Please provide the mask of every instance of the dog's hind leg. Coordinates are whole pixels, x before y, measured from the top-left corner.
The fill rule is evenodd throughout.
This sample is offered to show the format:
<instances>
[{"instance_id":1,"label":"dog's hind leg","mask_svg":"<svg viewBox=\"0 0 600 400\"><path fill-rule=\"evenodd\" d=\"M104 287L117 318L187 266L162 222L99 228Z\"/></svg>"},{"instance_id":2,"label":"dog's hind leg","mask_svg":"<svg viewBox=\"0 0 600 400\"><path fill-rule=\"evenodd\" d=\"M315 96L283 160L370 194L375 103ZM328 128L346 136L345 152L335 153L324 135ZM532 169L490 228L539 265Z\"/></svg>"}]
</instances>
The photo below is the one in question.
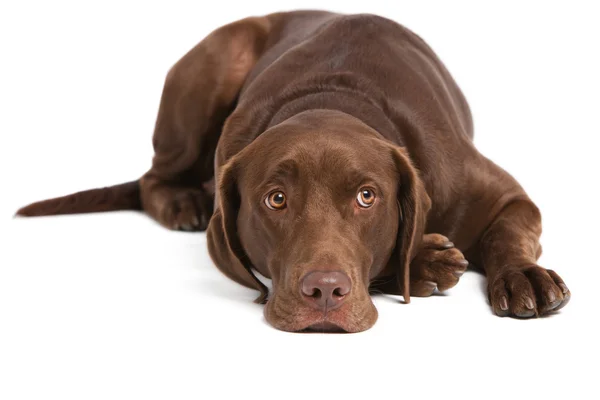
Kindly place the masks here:
<instances>
[{"instance_id":1,"label":"dog's hind leg","mask_svg":"<svg viewBox=\"0 0 600 400\"><path fill-rule=\"evenodd\" d=\"M248 74L263 51L271 29L269 17L254 17L241 20L222 27L213 32L175 64L168 74L163 91L153 138L155 153L150 170L140 179L141 202L143 209L161 224L169 229L205 230L213 210L213 194L206 191L207 184L214 176L214 154L223 123L233 109L240 90Z\"/></svg>"}]
</instances>

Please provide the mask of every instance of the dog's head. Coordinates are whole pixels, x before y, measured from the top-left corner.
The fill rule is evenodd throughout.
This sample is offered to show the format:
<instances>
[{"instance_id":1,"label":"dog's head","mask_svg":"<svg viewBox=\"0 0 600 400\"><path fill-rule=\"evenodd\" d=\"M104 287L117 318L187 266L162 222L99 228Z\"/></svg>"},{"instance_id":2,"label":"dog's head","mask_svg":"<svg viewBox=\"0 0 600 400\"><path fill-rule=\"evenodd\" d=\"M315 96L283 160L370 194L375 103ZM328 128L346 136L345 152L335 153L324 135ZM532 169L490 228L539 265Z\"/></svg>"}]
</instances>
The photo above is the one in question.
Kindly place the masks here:
<instances>
[{"instance_id":1,"label":"dog's head","mask_svg":"<svg viewBox=\"0 0 600 400\"><path fill-rule=\"evenodd\" d=\"M266 320L277 328L288 331L312 330L358 332L370 328L377 320L377 312L369 296L370 281L385 271L392 270L398 281L400 291L407 301L409 296L408 265L422 234L430 202L416 171L404 151L385 140L376 132L358 120L345 114L331 111L312 111L300 114L268 130L231 159L221 170L218 185L218 204L208 229L209 250L214 261L225 274L239 283L261 291L260 302L266 301L268 290L253 274L253 269L272 279L273 289L265 308Z\"/></svg>"}]
</instances>

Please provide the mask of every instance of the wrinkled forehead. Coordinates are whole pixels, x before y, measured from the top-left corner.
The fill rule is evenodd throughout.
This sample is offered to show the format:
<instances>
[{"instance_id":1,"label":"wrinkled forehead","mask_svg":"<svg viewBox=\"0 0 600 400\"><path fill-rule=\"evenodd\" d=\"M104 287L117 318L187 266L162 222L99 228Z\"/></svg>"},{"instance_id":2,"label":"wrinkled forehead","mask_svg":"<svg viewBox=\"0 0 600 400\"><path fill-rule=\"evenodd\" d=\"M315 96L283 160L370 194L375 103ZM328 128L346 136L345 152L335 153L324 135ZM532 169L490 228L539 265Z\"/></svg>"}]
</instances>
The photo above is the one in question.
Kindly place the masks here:
<instances>
[{"instance_id":1,"label":"wrinkled forehead","mask_svg":"<svg viewBox=\"0 0 600 400\"><path fill-rule=\"evenodd\" d=\"M352 187L366 181L392 184L395 176L395 167L388 147L381 145L375 138L356 132L322 131L286 132L278 131L256 141L254 155L248 164L244 174L246 183L255 187L269 183L287 183L312 182L330 186Z\"/></svg>"}]
</instances>

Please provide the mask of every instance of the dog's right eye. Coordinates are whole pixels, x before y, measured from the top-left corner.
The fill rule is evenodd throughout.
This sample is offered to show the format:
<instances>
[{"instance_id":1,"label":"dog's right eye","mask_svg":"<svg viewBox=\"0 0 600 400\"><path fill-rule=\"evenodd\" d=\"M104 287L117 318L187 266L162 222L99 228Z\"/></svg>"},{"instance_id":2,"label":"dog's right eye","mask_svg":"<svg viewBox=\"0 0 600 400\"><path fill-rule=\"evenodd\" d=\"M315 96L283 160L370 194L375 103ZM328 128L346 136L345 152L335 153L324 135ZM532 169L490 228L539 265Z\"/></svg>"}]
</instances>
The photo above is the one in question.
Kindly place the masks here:
<instances>
[{"instance_id":1,"label":"dog's right eye","mask_svg":"<svg viewBox=\"0 0 600 400\"><path fill-rule=\"evenodd\" d=\"M363 208L368 208L372 206L374 204L375 200L375 194L373 190L368 188L361 188L361 189L357 195L356 199L358 204Z\"/></svg>"},{"instance_id":2,"label":"dog's right eye","mask_svg":"<svg viewBox=\"0 0 600 400\"><path fill-rule=\"evenodd\" d=\"M286 198L284 193L280 191L276 191L269 194L265 199L265 203L268 208L272 210L281 210L286 208Z\"/></svg>"}]
</instances>

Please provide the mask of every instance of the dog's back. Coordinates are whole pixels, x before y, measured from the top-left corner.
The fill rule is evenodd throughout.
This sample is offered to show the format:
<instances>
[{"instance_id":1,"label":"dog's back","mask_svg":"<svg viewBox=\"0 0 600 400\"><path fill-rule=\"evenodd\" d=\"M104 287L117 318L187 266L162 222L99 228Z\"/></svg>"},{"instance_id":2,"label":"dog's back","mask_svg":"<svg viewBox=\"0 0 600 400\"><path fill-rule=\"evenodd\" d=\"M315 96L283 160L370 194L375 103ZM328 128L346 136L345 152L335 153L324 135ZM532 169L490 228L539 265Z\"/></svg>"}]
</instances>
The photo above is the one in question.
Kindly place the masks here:
<instances>
[{"instance_id":1,"label":"dog's back","mask_svg":"<svg viewBox=\"0 0 600 400\"><path fill-rule=\"evenodd\" d=\"M280 100L286 96L291 98L310 93L331 89L359 91L372 102L380 106L390 119L395 117L392 113L406 111L402 118L413 118L420 126L429 125L432 129L424 131L425 134L443 131L473 136L473 128L469 108L460 90L441 62L426 43L414 33L396 22L372 14L344 15L317 12L295 12L283 14L279 17L286 29L276 43L267 44L271 47L262 55L249 75L240 93L240 104L262 100L266 89L271 96L275 86Z\"/></svg>"}]
</instances>

